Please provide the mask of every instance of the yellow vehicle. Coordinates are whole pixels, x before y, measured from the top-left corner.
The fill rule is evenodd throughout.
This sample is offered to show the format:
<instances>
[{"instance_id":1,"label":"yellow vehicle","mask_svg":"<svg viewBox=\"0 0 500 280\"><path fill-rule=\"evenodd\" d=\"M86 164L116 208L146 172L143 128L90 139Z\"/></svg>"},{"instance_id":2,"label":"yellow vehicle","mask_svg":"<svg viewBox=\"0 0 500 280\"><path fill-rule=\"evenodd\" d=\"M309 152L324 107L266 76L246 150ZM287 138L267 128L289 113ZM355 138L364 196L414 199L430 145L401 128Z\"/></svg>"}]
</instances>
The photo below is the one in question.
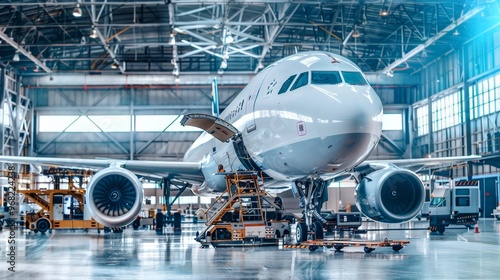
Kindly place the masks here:
<instances>
[{"instance_id":1,"label":"yellow vehicle","mask_svg":"<svg viewBox=\"0 0 500 280\"><path fill-rule=\"evenodd\" d=\"M84 189L76 190L18 190L27 198L41 207L41 211L26 213L25 216L26 227L35 232L39 232L43 233L52 229L82 229L88 231L88 229L97 229L99 233L104 226L95 221L85 209L84 194Z\"/></svg>"},{"instance_id":2,"label":"yellow vehicle","mask_svg":"<svg viewBox=\"0 0 500 280\"><path fill-rule=\"evenodd\" d=\"M232 246L256 246L277 245L280 238L291 233L290 224L294 218L285 214L281 205L263 189L263 185L259 184L259 178L255 172L247 171L236 173L220 173L226 176L226 183L227 187L226 192L219 196L206 212L207 228L194 238L205 247L211 245L215 247Z\"/></svg>"}]
</instances>

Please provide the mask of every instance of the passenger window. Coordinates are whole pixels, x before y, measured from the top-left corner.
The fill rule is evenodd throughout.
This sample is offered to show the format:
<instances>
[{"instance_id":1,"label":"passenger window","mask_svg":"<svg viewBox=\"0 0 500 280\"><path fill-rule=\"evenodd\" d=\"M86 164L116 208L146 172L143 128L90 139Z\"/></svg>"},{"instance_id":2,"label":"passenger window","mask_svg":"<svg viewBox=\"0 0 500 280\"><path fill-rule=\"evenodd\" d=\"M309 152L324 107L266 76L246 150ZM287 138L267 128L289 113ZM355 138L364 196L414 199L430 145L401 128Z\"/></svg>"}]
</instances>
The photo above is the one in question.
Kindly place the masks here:
<instances>
[{"instance_id":1,"label":"passenger window","mask_svg":"<svg viewBox=\"0 0 500 280\"><path fill-rule=\"evenodd\" d=\"M285 93L288 89L293 81L297 75L292 75L294 76L289 77L283 84L278 93L279 94Z\"/></svg>"},{"instance_id":2,"label":"passenger window","mask_svg":"<svg viewBox=\"0 0 500 280\"><path fill-rule=\"evenodd\" d=\"M367 82L363 76L360 72L350 72L342 71L342 73L345 83L352 85L367 85Z\"/></svg>"},{"instance_id":3,"label":"passenger window","mask_svg":"<svg viewBox=\"0 0 500 280\"><path fill-rule=\"evenodd\" d=\"M301 73L294 84L290 90L291 91L295 90L295 89L299 88L308 84L308 72L303 72L305 73Z\"/></svg>"},{"instance_id":4,"label":"passenger window","mask_svg":"<svg viewBox=\"0 0 500 280\"><path fill-rule=\"evenodd\" d=\"M312 84L325 85L329 85L342 83L341 76L340 78L340 73L337 71L312 71L311 78L311 82Z\"/></svg>"}]
</instances>

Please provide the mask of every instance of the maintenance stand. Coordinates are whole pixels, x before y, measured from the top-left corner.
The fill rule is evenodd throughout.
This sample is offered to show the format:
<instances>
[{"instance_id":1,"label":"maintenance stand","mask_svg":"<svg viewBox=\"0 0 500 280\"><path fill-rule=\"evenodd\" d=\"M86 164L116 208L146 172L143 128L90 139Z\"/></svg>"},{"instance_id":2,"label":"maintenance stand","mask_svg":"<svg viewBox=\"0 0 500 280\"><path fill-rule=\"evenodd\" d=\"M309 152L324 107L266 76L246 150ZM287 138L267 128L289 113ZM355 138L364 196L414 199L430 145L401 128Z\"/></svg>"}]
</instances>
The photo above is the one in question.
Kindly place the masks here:
<instances>
[{"instance_id":1,"label":"maintenance stand","mask_svg":"<svg viewBox=\"0 0 500 280\"><path fill-rule=\"evenodd\" d=\"M195 237L195 240L199 241L204 249L211 245L215 247L263 246L274 245L278 245L280 238L291 233L290 225L294 220L294 216L285 214L279 199L270 196L259 182L259 177L258 172L248 171L240 171L235 173L229 172L218 173L225 176L226 180L226 190L222 195L218 196L214 203L205 211L207 222L206 221L207 228ZM262 174L260 178L263 183Z\"/></svg>"}]
</instances>

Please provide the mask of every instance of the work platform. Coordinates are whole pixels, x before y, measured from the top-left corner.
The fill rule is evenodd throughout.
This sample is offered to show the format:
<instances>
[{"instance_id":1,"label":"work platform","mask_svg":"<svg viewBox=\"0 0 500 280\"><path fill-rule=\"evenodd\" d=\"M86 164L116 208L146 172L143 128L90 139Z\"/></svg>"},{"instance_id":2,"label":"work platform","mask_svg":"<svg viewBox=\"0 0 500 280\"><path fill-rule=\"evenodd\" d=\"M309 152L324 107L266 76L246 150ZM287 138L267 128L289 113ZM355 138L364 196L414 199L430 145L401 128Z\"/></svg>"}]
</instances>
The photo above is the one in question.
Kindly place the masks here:
<instances>
[{"instance_id":1,"label":"work platform","mask_svg":"<svg viewBox=\"0 0 500 280\"><path fill-rule=\"evenodd\" d=\"M243 171L235 173L224 172L218 174L226 177L226 191L216 198L215 202L206 210L206 229L199 233L195 239L202 244L202 248L211 245L215 247L252 246L261 246L278 245L279 239L284 236L290 234L290 223L293 222L294 217L285 213L279 199L272 197L264 190L263 183L263 178L256 172Z\"/></svg>"}]
</instances>

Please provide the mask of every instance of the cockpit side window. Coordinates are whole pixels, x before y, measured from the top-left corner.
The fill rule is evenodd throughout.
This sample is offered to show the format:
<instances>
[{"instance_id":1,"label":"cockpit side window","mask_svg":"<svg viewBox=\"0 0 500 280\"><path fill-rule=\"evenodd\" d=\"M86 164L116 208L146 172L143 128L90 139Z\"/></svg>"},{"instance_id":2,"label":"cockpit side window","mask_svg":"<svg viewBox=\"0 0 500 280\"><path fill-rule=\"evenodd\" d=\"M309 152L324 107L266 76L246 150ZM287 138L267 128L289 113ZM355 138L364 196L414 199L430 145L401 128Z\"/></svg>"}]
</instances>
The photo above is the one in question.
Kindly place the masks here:
<instances>
[{"instance_id":1,"label":"cockpit side window","mask_svg":"<svg viewBox=\"0 0 500 280\"><path fill-rule=\"evenodd\" d=\"M342 83L342 80L338 71L312 71L311 78L311 82L312 84L325 85L330 85Z\"/></svg>"},{"instance_id":2,"label":"cockpit side window","mask_svg":"<svg viewBox=\"0 0 500 280\"><path fill-rule=\"evenodd\" d=\"M300 74L294 84L290 90L291 91L292 91L308 84L308 72L304 72Z\"/></svg>"},{"instance_id":3,"label":"cockpit side window","mask_svg":"<svg viewBox=\"0 0 500 280\"><path fill-rule=\"evenodd\" d=\"M288 89L297 75L293 75L287 79L283 84L278 93L279 94L285 93Z\"/></svg>"},{"instance_id":4,"label":"cockpit side window","mask_svg":"<svg viewBox=\"0 0 500 280\"><path fill-rule=\"evenodd\" d=\"M367 82L363 76L360 72L352 72L342 71L342 73L345 83L352 85L367 85Z\"/></svg>"}]
</instances>

